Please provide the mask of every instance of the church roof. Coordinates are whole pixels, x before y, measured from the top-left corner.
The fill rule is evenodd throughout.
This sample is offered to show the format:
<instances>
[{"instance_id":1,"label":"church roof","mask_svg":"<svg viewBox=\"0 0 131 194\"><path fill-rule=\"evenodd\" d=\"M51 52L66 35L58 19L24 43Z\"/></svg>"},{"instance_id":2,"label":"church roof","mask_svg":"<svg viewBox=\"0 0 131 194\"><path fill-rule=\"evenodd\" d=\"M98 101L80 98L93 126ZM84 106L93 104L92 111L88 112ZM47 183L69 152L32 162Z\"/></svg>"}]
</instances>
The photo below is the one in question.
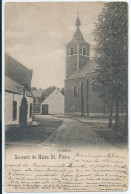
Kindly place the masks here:
<instances>
[{"instance_id":1,"label":"church roof","mask_svg":"<svg viewBox=\"0 0 131 194\"><path fill-rule=\"evenodd\" d=\"M96 64L93 60L89 60L88 62L86 61L84 65L78 70L80 71L75 71L72 75L67 78L66 80L74 79L78 79L83 78L87 76L87 74L94 73L96 72L97 65Z\"/></svg>"},{"instance_id":2,"label":"church roof","mask_svg":"<svg viewBox=\"0 0 131 194\"><path fill-rule=\"evenodd\" d=\"M77 27L77 29L73 36L73 41L80 40L80 41L84 41L83 35L82 34L79 28L79 27L81 24L79 17L77 15L76 24L75 24Z\"/></svg>"},{"instance_id":3,"label":"church roof","mask_svg":"<svg viewBox=\"0 0 131 194\"><path fill-rule=\"evenodd\" d=\"M79 40L80 41L84 41L83 35L82 34L79 28L77 28L77 29L73 36L73 41Z\"/></svg>"},{"instance_id":4,"label":"church roof","mask_svg":"<svg viewBox=\"0 0 131 194\"><path fill-rule=\"evenodd\" d=\"M81 24L79 17L77 15L76 26L80 26Z\"/></svg>"}]
</instances>

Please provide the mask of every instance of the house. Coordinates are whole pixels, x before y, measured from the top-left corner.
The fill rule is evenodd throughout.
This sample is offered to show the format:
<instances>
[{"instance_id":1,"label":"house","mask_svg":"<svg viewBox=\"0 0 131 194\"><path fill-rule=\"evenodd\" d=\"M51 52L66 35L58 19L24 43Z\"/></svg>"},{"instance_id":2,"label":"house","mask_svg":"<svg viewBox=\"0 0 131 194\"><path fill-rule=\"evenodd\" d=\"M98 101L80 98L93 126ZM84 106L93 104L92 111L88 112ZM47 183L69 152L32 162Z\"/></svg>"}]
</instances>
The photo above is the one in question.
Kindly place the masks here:
<instances>
[{"instance_id":1,"label":"house","mask_svg":"<svg viewBox=\"0 0 131 194\"><path fill-rule=\"evenodd\" d=\"M33 106L34 114L41 114L42 110L41 112L41 104L42 102L47 96L46 92L42 90L34 90L32 91L33 97Z\"/></svg>"},{"instance_id":2,"label":"house","mask_svg":"<svg viewBox=\"0 0 131 194\"><path fill-rule=\"evenodd\" d=\"M81 22L80 21L79 16L77 16L76 24L76 32L74 33L72 41L70 42L66 45L66 68L65 89L65 113L80 114L82 115L80 116L88 116L92 114L99 114L103 113L104 109L104 105L102 101L99 97L98 92L95 91L96 75L96 66L97 66L93 60L90 60L90 45L85 41L80 29Z\"/></svg>"},{"instance_id":3,"label":"house","mask_svg":"<svg viewBox=\"0 0 131 194\"><path fill-rule=\"evenodd\" d=\"M64 114L64 96L57 87L42 103L42 113L43 115L52 114Z\"/></svg>"},{"instance_id":4,"label":"house","mask_svg":"<svg viewBox=\"0 0 131 194\"><path fill-rule=\"evenodd\" d=\"M4 95L5 99L5 107L4 105L5 113L5 124L6 126L17 125L25 125L31 122L32 121L33 107L33 97L31 92L30 91L31 82L32 76L32 70L28 69L23 65L7 54L5 54L5 91Z\"/></svg>"}]
</instances>

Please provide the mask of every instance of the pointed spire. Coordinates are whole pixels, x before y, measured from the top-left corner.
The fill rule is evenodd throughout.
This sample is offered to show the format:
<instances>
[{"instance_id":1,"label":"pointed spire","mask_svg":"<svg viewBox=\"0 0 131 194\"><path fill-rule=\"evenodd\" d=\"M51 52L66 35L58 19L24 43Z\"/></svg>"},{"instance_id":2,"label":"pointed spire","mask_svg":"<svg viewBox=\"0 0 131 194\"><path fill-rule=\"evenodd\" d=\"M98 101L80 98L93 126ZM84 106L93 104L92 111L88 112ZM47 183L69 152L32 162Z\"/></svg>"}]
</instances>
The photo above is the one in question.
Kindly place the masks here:
<instances>
[{"instance_id":1,"label":"pointed spire","mask_svg":"<svg viewBox=\"0 0 131 194\"><path fill-rule=\"evenodd\" d=\"M75 25L77 26L77 28L76 32L75 32L73 37L73 41L78 40L84 41L84 39L82 34L79 28L79 27L81 24L79 17L79 11L77 11L77 17Z\"/></svg>"},{"instance_id":2,"label":"pointed spire","mask_svg":"<svg viewBox=\"0 0 131 194\"><path fill-rule=\"evenodd\" d=\"M75 25L79 27L81 24L79 17L79 11L77 11L77 17L76 24Z\"/></svg>"}]
</instances>

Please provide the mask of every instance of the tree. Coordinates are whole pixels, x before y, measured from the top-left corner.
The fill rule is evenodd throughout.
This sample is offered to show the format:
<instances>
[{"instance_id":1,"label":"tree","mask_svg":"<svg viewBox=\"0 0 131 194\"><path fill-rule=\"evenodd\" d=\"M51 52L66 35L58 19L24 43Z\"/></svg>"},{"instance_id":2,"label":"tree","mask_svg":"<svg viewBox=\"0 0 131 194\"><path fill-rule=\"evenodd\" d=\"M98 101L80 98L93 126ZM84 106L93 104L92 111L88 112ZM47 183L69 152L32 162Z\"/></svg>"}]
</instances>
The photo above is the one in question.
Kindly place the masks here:
<instances>
[{"instance_id":1,"label":"tree","mask_svg":"<svg viewBox=\"0 0 131 194\"><path fill-rule=\"evenodd\" d=\"M46 89L44 91L49 95L57 88L55 86L51 86Z\"/></svg>"},{"instance_id":2,"label":"tree","mask_svg":"<svg viewBox=\"0 0 131 194\"><path fill-rule=\"evenodd\" d=\"M35 87L31 87L31 91L37 90L37 88Z\"/></svg>"},{"instance_id":3,"label":"tree","mask_svg":"<svg viewBox=\"0 0 131 194\"><path fill-rule=\"evenodd\" d=\"M99 15L94 32L93 33L96 44L95 49L95 55L94 59L98 65L97 70L97 75L98 87L104 99L106 99L110 105L110 125L113 119L111 119L113 112L113 103L116 108L116 120L115 118L116 129L118 129L119 117L120 103L127 103L128 95L128 4L125 2L109 2L111 3L106 3L104 8L101 14Z\"/></svg>"}]
</instances>

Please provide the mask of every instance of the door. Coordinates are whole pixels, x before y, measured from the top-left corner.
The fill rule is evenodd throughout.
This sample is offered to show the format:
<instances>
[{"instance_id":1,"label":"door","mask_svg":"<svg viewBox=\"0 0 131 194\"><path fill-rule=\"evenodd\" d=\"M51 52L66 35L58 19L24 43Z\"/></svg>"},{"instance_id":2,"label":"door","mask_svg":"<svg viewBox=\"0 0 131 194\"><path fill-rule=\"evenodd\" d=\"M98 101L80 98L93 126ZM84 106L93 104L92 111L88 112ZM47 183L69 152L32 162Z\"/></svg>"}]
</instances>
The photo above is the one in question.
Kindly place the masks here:
<instances>
[{"instance_id":1,"label":"door","mask_svg":"<svg viewBox=\"0 0 131 194\"><path fill-rule=\"evenodd\" d=\"M27 101L25 97L23 97L22 100L20 108L19 121L20 125L26 125L27 123L27 114L28 106Z\"/></svg>"},{"instance_id":2,"label":"door","mask_svg":"<svg viewBox=\"0 0 131 194\"><path fill-rule=\"evenodd\" d=\"M48 104L44 104L43 106L42 104L42 115L48 115Z\"/></svg>"}]
</instances>

